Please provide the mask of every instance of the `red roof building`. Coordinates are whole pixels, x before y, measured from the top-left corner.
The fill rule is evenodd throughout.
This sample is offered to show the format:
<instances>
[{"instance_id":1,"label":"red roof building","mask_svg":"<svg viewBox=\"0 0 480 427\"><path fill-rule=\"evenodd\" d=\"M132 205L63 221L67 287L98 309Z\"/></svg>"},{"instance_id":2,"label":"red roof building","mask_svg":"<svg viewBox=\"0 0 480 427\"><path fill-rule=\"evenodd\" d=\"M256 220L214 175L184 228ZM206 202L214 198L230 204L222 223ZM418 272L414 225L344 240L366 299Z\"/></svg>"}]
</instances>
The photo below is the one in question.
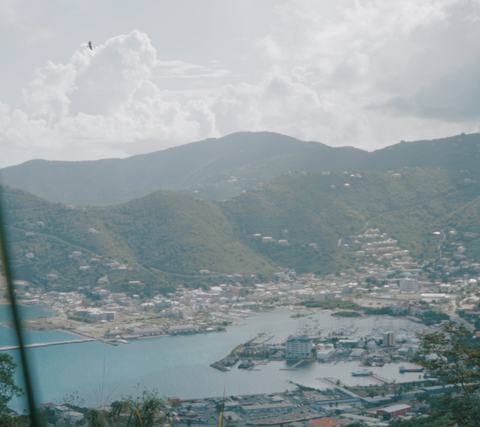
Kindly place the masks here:
<instances>
[{"instance_id":1,"label":"red roof building","mask_svg":"<svg viewBox=\"0 0 480 427\"><path fill-rule=\"evenodd\" d=\"M394 418L397 416L402 415L408 412L411 412L412 410L411 406L404 404L396 404L398 405L394 405L380 409L377 410L377 415L385 415L389 414L390 418Z\"/></svg>"},{"instance_id":2,"label":"red roof building","mask_svg":"<svg viewBox=\"0 0 480 427\"><path fill-rule=\"evenodd\" d=\"M311 419L307 424L307 426L322 427L333 427L342 426L345 424L339 419L338 419L327 417L322 417L324 418L316 419Z\"/></svg>"}]
</instances>

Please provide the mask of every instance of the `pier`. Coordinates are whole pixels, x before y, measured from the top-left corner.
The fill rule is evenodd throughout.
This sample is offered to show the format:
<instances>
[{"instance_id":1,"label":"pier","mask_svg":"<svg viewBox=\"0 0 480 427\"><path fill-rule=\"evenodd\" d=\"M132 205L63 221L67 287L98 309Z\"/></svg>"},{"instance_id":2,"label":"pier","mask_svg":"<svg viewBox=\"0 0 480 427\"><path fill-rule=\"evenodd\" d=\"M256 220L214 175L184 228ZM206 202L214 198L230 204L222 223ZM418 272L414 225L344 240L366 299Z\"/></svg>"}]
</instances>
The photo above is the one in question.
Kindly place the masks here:
<instances>
[{"instance_id":1,"label":"pier","mask_svg":"<svg viewBox=\"0 0 480 427\"><path fill-rule=\"evenodd\" d=\"M376 381L379 385L390 384L392 381L389 380L384 377L381 376L375 373L368 377Z\"/></svg>"},{"instance_id":2,"label":"pier","mask_svg":"<svg viewBox=\"0 0 480 427\"><path fill-rule=\"evenodd\" d=\"M300 365L300 364L305 362L309 362L311 360L306 359L305 360L301 360L294 364L292 367L288 368L282 368L279 370L283 370L290 371L297 370L295 368Z\"/></svg>"},{"instance_id":3,"label":"pier","mask_svg":"<svg viewBox=\"0 0 480 427\"><path fill-rule=\"evenodd\" d=\"M227 372L230 371L229 369L222 365L217 362L210 365L211 367L221 371L223 372Z\"/></svg>"},{"instance_id":4,"label":"pier","mask_svg":"<svg viewBox=\"0 0 480 427\"><path fill-rule=\"evenodd\" d=\"M86 342L97 341L96 339L92 338L86 338L84 339L74 340L57 342L45 343L27 344L23 347L28 348L45 347L50 346L67 344L82 343ZM0 347L0 351L4 351L15 350L19 349L19 346L7 346L5 347Z\"/></svg>"}]
</instances>

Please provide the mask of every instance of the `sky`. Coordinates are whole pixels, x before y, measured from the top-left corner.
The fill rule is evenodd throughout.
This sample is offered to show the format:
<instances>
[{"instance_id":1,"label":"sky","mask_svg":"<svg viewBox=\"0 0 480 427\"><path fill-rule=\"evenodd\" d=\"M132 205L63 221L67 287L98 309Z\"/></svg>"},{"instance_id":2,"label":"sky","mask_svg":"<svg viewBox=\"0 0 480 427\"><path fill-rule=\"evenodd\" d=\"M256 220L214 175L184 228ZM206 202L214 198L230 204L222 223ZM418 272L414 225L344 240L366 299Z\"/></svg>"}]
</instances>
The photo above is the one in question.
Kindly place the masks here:
<instances>
[{"instance_id":1,"label":"sky","mask_svg":"<svg viewBox=\"0 0 480 427\"><path fill-rule=\"evenodd\" d=\"M480 0L143 0L136 2L121 0L46 0L41 2L22 0L0 0L0 168L38 158L56 160L87 160L130 156L241 131L272 131L333 146L351 146L373 150L405 140L433 139L457 134L478 132L480 127ZM86 47L91 40L93 51Z\"/></svg>"}]
</instances>

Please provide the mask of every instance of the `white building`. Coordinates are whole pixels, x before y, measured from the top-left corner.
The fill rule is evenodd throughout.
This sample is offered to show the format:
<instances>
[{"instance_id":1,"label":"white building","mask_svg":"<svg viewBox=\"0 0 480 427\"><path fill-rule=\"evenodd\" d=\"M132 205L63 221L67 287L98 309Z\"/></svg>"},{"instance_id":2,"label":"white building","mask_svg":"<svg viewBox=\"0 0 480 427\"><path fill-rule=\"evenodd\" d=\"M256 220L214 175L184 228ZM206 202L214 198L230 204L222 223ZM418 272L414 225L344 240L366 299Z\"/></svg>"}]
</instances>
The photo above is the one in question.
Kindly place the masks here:
<instances>
[{"instance_id":1,"label":"white building","mask_svg":"<svg viewBox=\"0 0 480 427\"><path fill-rule=\"evenodd\" d=\"M323 360L321 361L327 360L334 354L335 350L333 346L333 344L326 344L326 345L321 343L317 345L317 350L316 354L317 356L317 360Z\"/></svg>"},{"instance_id":2,"label":"white building","mask_svg":"<svg viewBox=\"0 0 480 427\"><path fill-rule=\"evenodd\" d=\"M412 278L405 278L401 280L400 281L400 291L407 292L418 292L419 288L417 280Z\"/></svg>"},{"instance_id":3,"label":"white building","mask_svg":"<svg viewBox=\"0 0 480 427\"><path fill-rule=\"evenodd\" d=\"M386 347L394 347L396 344L396 339L395 332L393 331L388 331L383 334L383 346Z\"/></svg>"},{"instance_id":4,"label":"white building","mask_svg":"<svg viewBox=\"0 0 480 427\"><path fill-rule=\"evenodd\" d=\"M311 339L310 339L305 336L295 336L289 338L286 342L286 347L285 351L286 359L295 360L307 359L311 357L312 343Z\"/></svg>"}]
</instances>

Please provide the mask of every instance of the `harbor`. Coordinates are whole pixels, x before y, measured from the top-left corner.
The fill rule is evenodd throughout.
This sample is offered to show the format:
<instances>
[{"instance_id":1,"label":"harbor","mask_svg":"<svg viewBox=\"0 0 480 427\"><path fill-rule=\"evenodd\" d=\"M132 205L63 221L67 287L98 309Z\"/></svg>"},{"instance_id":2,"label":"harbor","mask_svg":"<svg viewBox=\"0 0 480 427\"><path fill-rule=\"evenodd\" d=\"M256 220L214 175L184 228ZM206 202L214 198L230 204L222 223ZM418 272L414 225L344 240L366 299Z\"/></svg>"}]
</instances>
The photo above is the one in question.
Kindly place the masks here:
<instances>
[{"instance_id":1,"label":"harbor","mask_svg":"<svg viewBox=\"0 0 480 427\"><path fill-rule=\"evenodd\" d=\"M272 348L282 344L287 336L301 333L306 319L321 326L326 337L335 330L349 328L349 322L333 318L328 311L313 311L313 319L291 318L292 311L287 308L252 314L251 318L245 318L242 326L228 326L226 332L218 333L189 335L184 338L178 336L132 340L129 345L111 346L98 341L80 342L73 345L63 345L32 347L27 350L37 366L35 374L41 387L42 401L62 402L64 398L77 390L87 402L92 393L92 385L97 383L102 371L106 369L105 387L113 390L112 399L132 393L132 387L140 382L147 389L158 388L160 395L174 395L183 398L201 398L222 394L218 384L225 384L227 393L240 395L256 393L284 392L289 380L309 387L328 387L314 378L332 377L349 386L379 384L370 377L355 377L350 374L363 369L361 360L348 360L348 357L331 363L325 363L318 360L300 364L293 370L289 369L295 364L284 360L249 359L257 365L252 369L238 369L239 361L225 370L213 369L211 365L229 355L232 350L256 338L263 333L273 334L266 344ZM400 364L407 369L418 367L411 363L393 363L367 367L374 373L397 383L419 380L419 372L399 373ZM55 331L27 332L28 344L68 341L76 337L70 333ZM380 327L380 320L367 318L356 320L357 336L370 334L375 322ZM0 327L0 337L5 344L15 345L14 337L8 338L12 332L9 328ZM399 334L406 325L404 320L392 320L392 325ZM18 360L18 352L10 349L11 354Z\"/></svg>"}]
</instances>

